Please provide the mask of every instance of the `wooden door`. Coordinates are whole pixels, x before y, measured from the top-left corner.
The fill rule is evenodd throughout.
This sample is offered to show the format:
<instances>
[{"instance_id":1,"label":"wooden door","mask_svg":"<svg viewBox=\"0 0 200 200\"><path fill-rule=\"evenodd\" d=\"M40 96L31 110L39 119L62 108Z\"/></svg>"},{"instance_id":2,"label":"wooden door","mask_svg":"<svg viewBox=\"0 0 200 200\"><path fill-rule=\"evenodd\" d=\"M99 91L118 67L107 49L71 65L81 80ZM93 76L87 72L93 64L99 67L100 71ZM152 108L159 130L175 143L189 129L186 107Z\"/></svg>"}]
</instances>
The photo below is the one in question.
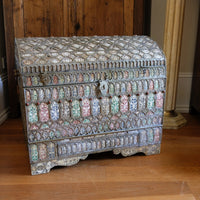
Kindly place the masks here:
<instances>
[{"instance_id":1,"label":"wooden door","mask_svg":"<svg viewBox=\"0 0 200 200\"><path fill-rule=\"evenodd\" d=\"M86 35L84 36L93 35L120 35L149 34L150 26L150 18L151 0L3 0L4 12L6 43L8 76L9 88L11 88L9 91L11 111L14 115L16 111L17 103L16 81L13 74L14 64L14 37L36 37L59 36L63 36Z\"/></svg>"}]
</instances>

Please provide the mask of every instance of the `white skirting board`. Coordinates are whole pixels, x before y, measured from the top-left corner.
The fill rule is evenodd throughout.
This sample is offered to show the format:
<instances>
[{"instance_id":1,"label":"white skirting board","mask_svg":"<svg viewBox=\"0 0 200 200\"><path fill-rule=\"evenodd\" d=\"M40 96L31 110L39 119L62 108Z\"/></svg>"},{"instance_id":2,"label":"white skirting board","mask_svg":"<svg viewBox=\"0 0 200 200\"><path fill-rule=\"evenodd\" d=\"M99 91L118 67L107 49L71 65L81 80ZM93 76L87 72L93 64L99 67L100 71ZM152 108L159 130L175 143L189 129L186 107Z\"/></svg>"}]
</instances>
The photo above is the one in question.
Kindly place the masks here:
<instances>
[{"instance_id":1,"label":"white skirting board","mask_svg":"<svg viewBox=\"0 0 200 200\"><path fill-rule=\"evenodd\" d=\"M191 94L192 78L193 74L191 73L185 73L181 72L183 73L179 73L178 80L177 96L176 103L176 111L182 113L189 113L190 98Z\"/></svg>"}]
</instances>

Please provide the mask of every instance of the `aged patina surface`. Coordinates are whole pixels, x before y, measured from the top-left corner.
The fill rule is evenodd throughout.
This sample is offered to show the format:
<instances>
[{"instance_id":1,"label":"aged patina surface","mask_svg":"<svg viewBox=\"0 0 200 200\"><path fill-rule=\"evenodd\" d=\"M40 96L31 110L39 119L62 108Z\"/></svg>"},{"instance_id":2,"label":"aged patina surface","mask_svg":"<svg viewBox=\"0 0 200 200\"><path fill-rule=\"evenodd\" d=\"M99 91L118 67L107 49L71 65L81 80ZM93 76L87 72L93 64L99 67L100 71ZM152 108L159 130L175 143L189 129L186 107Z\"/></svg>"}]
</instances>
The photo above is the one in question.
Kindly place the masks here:
<instances>
[{"instance_id":1,"label":"aged patina surface","mask_svg":"<svg viewBox=\"0 0 200 200\"><path fill-rule=\"evenodd\" d=\"M93 153L107 151L112 151L116 154L120 153L124 156L129 156L139 152L143 152L147 155L159 153L162 134L163 108L165 92L165 81L166 77L165 56L156 43L146 36L93 36L91 37L60 37L38 38L26 38L16 39L16 56L17 68L19 72L19 82L22 114L24 123L24 129L28 144L32 175L49 172L52 167L59 165L69 166L75 164L80 160L86 158L88 154Z\"/></svg>"}]
</instances>

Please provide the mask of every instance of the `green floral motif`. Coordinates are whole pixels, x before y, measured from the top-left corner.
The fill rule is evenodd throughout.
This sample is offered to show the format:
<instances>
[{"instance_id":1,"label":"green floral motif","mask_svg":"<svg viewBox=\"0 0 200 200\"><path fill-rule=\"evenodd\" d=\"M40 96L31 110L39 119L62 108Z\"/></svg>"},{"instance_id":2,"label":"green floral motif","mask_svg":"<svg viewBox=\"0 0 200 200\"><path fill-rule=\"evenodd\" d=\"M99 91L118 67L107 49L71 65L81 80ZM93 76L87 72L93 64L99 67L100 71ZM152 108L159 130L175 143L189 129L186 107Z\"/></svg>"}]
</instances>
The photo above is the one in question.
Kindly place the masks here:
<instances>
[{"instance_id":1,"label":"green floral motif","mask_svg":"<svg viewBox=\"0 0 200 200\"><path fill-rule=\"evenodd\" d=\"M88 119L86 119L82 122L85 123L90 123L90 120Z\"/></svg>"},{"instance_id":2,"label":"green floral motif","mask_svg":"<svg viewBox=\"0 0 200 200\"><path fill-rule=\"evenodd\" d=\"M50 127L46 124L42 124L41 129L49 128Z\"/></svg>"},{"instance_id":3,"label":"green floral motif","mask_svg":"<svg viewBox=\"0 0 200 200\"><path fill-rule=\"evenodd\" d=\"M110 83L109 90L110 95L113 95L114 93L114 86L115 85L111 84Z\"/></svg>"},{"instance_id":4,"label":"green floral motif","mask_svg":"<svg viewBox=\"0 0 200 200\"><path fill-rule=\"evenodd\" d=\"M35 144L31 146L31 158L32 162L36 162L38 159L38 155L37 144L36 146Z\"/></svg>"},{"instance_id":5,"label":"green floral motif","mask_svg":"<svg viewBox=\"0 0 200 200\"><path fill-rule=\"evenodd\" d=\"M88 74L85 74L84 77L84 81L87 82L89 81L89 77Z\"/></svg>"},{"instance_id":6,"label":"green floral motif","mask_svg":"<svg viewBox=\"0 0 200 200\"><path fill-rule=\"evenodd\" d=\"M28 106L28 119L30 123L34 123L38 121L38 118L37 109L36 105L32 104Z\"/></svg>"},{"instance_id":7,"label":"green floral motif","mask_svg":"<svg viewBox=\"0 0 200 200\"><path fill-rule=\"evenodd\" d=\"M90 94L90 87L88 86L86 86L84 90L84 92L85 96L89 96Z\"/></svg>"},{"instance_id":8,"label":"green floral motif","mask_svg":"<svg viewBox=\"0 0 200 200\"><path fill-rule=\"evenodd\" d=\"M98 130L101 132L103 128L102 125L99 125Z\"/></svg>"},{"instance_id":9,"label":"green floral motif","mask_svg":"<svg viewBox=\"0 0 200 200\"><path fill-rule=\"evenodd\" d=\"M34 86L38 85L38 81L37 77L33 77L32 80L33 85L36 85Z\"/></svg>"},{"instance_id":10,"label":"green floral motif","mask_svg":"<svg viewBox=\"0 0 200 200\"><path fill-rule=\"evenodd\" d=\"M64 83L64 76L60 75L62 76L59 76L59 83L62 84Z\"/></svg>"},{"instance_id":11,"label":"green floral motif","mask_svg":"<svg viewBox=\"0 0 200 200\"><path fill-rule=\"evenodd\" d=\"M157 90L158 90L159 86L158 80L155 80L154 85L154 89Z\"/></svg>"},{"instance_id":12,"label":"green floral motif","mask_svg":"<svg viewBox=\"0 0 200 200\"><path fill-rule=\"evenodd\" d=\"M69 125L69 122L65 121L64 124L65 125Z\"/></svg>"},{"instance_id":13,"label":"green floral motif","mask_svg":"<svg viewBox=\"0 0 200 200\"><path fill-rule=\"evenodd\" d=\"M119 98L116 96L115 95L112 99L111 107L111 111L113 114L117 114L115 113L119 112Z\"/></svg>"},{"instance_id":14,"label":"green floral motif","mask_svg":"<svg viewBox=\"0 0 200 200\"><path fill-rule=\"evenodd\" d=\"M129 74L129 78L131 79L134 78L134 74L132 70Z\"/></svg>"},{"instance_id":15,"label":"green floral motif","mask_svg":"<svg viewBox=\"0 0 200 200\"><path fill-rule=\"evenodd\" d=\"M137 92L137 83L135 82L133 82L132 86L132 90L134 93Z\"/></svg>"},{"instance_id":16,"label":"green floral motif","mask_svg":"<svg viewBox=\"0 0 200 200\"><path fill-rule=\"evenodd\" d=\"M34 101L37 101L38 97L37 92L38 91L34 90L32 92L32 99L31 97L32 101L36 102Z\"/></svg>"},{"instance_id":17,"label":"green floral motif","mask_svg":"<svg viewBox=\"0 0 200 200\"><path fill-rule=\"evenodd\" d=\"M80 117L80 104L78 100L74 100L72 103L72 116L76 118L76 117Z\"/></svg>"},{"instance_id":18,"label":"green floral motif","mask_svg":"<svg viewBox=\"0 0 200 200\"><path fill-rule=\"evenodd\" d=\"M51 130L49 134L50 138L53 138L54 136L54 132L52 131Z\"/></svg>"},{"instance_id":19,"label":"green floral motif","mask_svg":"<svg viewBox=\"0 0 200 200\"><path fill-rule=\"evenodd\" d=\"M65 94L64 93L64 89L62 87L59 92L59 98L62 99L64 98Z\"/></svg>"},{"instance_id":20,"label":"green floral motif","mask_svg":"<svg viewBox=\"0 0 200 200\"><path fill-rule=\"evenodd\" d=\"M147 104L148 109L153 109L155 105L154 104L154 97L153 93L152 93L148 95L148 99Z\"/></svg>"},{"instance_id":21,"label":"green floral motif","mask_svg":"<svg viewBox=\"0 0 200 200\"><path fill-rule=\"evenodd\" d=\"M153 130L151 129L149 129L147 133L148 141L148 143L152 143L153 141Z\"/></svg>"}]
</instances>

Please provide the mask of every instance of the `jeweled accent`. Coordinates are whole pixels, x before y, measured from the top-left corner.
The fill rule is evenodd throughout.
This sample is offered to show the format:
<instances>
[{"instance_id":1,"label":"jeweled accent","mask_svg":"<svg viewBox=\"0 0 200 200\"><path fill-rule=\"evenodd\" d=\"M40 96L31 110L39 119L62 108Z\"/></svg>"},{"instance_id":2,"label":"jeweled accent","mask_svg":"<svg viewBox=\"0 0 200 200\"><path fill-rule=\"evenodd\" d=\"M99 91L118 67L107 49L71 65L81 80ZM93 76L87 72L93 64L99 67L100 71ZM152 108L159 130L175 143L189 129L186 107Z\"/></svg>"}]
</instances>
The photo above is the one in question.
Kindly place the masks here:
<instances>
[{"instance_id":1,"label":"jeweled accent","mask_svg":"<svg viewBox=\"0 0 200 200\"><path fill-rule=\"evenodd\" d=\"M85 86L84 93L87 98L90 94L90 87L89 86Z\"/></svg>"},{"instance_id":2,"label":"jeweled accent","mask_svg":"<svg viewBox=\"0 0 200 200\"><path fill-rule=\"evenodd\" d=\"M47 146L48 151L48 155L49 159L54 159L55 157L55 147L54 143L50 142Z\"/></svg>"},{"instance_id":3,"label":"jeweled accent","mask_svg":"<svg viewBox=\"0 0 200 200\"><path fill-rule=\"evenodd\" d=\"M71 95L71 90L68 86L65 90L65 94L66 98L69 98Z\"/></svg>"},{"instance_id":4,"label":"jeweled accent","mask_svg":"<svg viewBox=\"0 0 200 200\"><path fill-rule=\"evenodd\" d=\"M156 107L158 108L162 108L163 106L163 100L164 102L163 97L163 93L159 92L156 96Z\"/></svg>"},{"instance_id":5,"label":"jeweled accent","mask_svg":"<svg viewBox=\"0 0 200 200\"><path fill-rule=\"evenodd\" d=\"M125 93L126 91L126 85L127 84L123 83L121 85L121 93Z\"/></svg>"},{"instance_id":6,"label":"jeweled accent","mask_svg":"<svg viewBox=\"0 0 200 200\"><path fill-rule=\"evenodd\" d=\"M33 162L37 162L38 160L38 154L37 145L33 144L33 146L32 144L30 148L31 152L31 161Z\"/></svg>"},{"instance_id":7,"label":"jeweled accent","mask_svg":"<svg viewBox=\"0 0 200 200\"><path fill-rule=\"evenodd\" d=\"M146 105L146 95L145 95L142 93L139 97L139 102L138 109L141 110L145 109Z\"/></svg>"},{"instance_id":8,"label":"jeweled accent","mask_svg":"<svg viewBox=\"0 0 200 200\"><path fill-rule=\"evenodd\" d=\"M64 76L62 75L60 75L59 78L59 83L62 84L65 82Z\"/></svg>"},{"instance_id":9,"label":"jeweled accent","mask_svg":"<svg viewBox=\"0 0 200 200\"><path fill-rule=\"evenodd\" d=\"M40 160L44 160L47 159L47 152L46 145L44 144L40 144L39 147L39 158Z\"/></svg>"},{"instance_id":10,"label":"jeweled accent","mask_svg":"<svg viewBox=\"0 0 200 200\"><path fill-rule=\"evenodd\" d=\"M148 89L148 84L146 80L143 82L143 88L146 92Z\"/></svg>"},{"instance_id":11,"label":"jeweled accent","mask_svg":"<svg viewBox=\"0 0 200 200\"><path fill-rule=\"evenodd\" d=\"M43 101L45 96L44 93L43 89L40 89L39 92L39 100L42 101Z\"/></svg>"},{"instance_id":12,"label":"jeweled accent","mask_svg":"<svg viewBox=\"0 0 200 200\"><path fill-rule=\"evenodd\" d=\"M90 116L90 103L89 98L88 100L87 98L83 100L82 103L82 116L85 117Z\"/></svg>"},{"instance_id":13,"label":"jeweled accent","mask_svg":"<svg viewBox=\"0 0 200 200\"><path fill-rule=\"evenodd\" d=\"M63 119L67 119L70 118L70 112L69 103L66 101L64 101L61 105L61 115Z\"/></svg>"},{"instance_id":14,"label":"jeweled accent","mask_svg":"<svg viewBox=\"0 0 200 200\"><path fill-rule=\"evenodd\" d=\"M153 80L150 80L149 87L150 90L153 90L154 88L154 84Z\"/></svg>"},{"instance_id":15,"label":"jeweled accent","mask_svg":"<svg viewBox=\"0 0 200 200\"><path fill-rule=\"evenodd\" d=\"M103 99L102 97L101 104L101 113L105 115L108 115L110 111L109 108L109 98L105 97Z\"/></svg>"},{"instance_id":16,"label":"jeweled accent","mask_svg":"<svg viewBox=\"0 0 200 200\"><path fill-rule=\"evenodd\" d=\"M115 86L115 92L117 95L120 91L120 87L119 83L116 83Z\"/></svg>"},{"instance_id":17,"label":"jeweled accent","mask_svg":"<svg viewBox=\"0 0 200 200\"><path fill-rule=\"evenodd\" d=\"M26 101L29 102L31 101L31 96L30 91L26 90Z\"/></svg>"},{"instance_id":18,"label":"jeweled accent","mask_svg":"<svg viewBox=\"0 0 200 200\"><path fill-rule=\"evenodd\" d=\"M155 128L154 131L154 142L159 142L160 140L160 133L159 128Z\"/></svg>"},{"instance_id":19,"label":"jeweled accent","mask_svg":"<svg viewBox=\"0 0 200 200\"><path fill-rule=\"evenodd\" d=\"M45 91L46 97L48 99L52 98L51 97L51 93L50 89L47 88Z\"/></svg>"},{"instance_id":20,"label":"jeweled accent","mask_svg":"<svg viewBox=\"0 0 200 200\"><path fill-rule=\"evenodd\" d=\"M57 100L58 98L58 90L55 88L53 88L52 96L53 100Z\"/></svg>"},{"instance_id":21,"label":"jeweled accent","mask_svg":"<svg viewBox=\"0 0 200 200\"><path fill-rule=\"evenodd\" d=\"M159 85L158 80L155 80L154 85L154 89L157 90L159 89Z\"/></svg>"},{"instance_id":22,"label":"jeweled accent","mask_svg":"<svg viewBox=\"0 0 200 200\"><path fill-rule=\"evenodd\" d=\"M119 112L119 98L116 96L115 95L112 99L111 106L111 111L113 114L117 114L115 113Z\"/></svg>"},{"instance_id":23,"label":"jeweled accent","mask_svg":"<svg viewBox=\"0 0 200 200\"><path fill-rule=\"evenodd\" d=\"M30 105L29 105L27 109L28 111L28 120L30 123L34 123L38 121L37 109L36 105L32 104Z\"/></svg>"},{"instance_id":24,"label":"jeweled accent","mask_svg":"<svg viewBox=\"0 0 200 200\"><path fill-rule=\"evenodd\" d=\"M155 105L154 104L154 94L152 93L151 92L148 96L147 104L147 108L151 110L152 109L153 109Z\"/></svg>"},{"instance_id":25,"label":"jeweled accent","mask_svg":"<svg viewBox=\"0 0 200 200\"><path fill-rule=\"evenodd\" d=\"M53 102L50 106L51 108L50 113L52 121L53 119L54 121L59 119L59 104L55 102Z\"/></svg>"},{"instance_id":26,"label":"jeweled accent","mask_svg":"<svg viewBox=\"0 0 200 200\"><path fill-rule=\"evenodd\" d=\"M131 93L132 89L131 83L129 81L127 84L127 92L130 93Z\"/></svg>"},{"instance_id":27,"label":"jeweled accent","mask_svg":"<svg viewBox=\"0 0 200 200\"><path fill-rule=\"evenodd\" d=\"M39 113L40 121L43 122L47 122L49 119L49 114L48 105L44 103L41 103L39 107Z\"/></svg>"},{"instance_id":28,"label":"jeweled accent","mask_svg":"<svg viewBox=\"0 0 200 200\"><path fill-rule=\"evenodd\" d=\"M79 89L79 96L82 97L84 96L84 91L83 86L80 86Z\"/></svg>"},{"instance_id":29,"label":"jeweled accent","mask_svg":"<svg viewBox=\"0 0 200 200\"><path fill-rule=\"evenodd\" d=\"M121 98L120 106L120 110L123 114L124 113L128 111L128 97L125 95L124 94Z\"/></svg>"},{"instance_id":30,"label":"jeweled accent","mask_svg":"<svg viewBox=\"0 0 200 200\"><path fill-rule=\"evenodd\" d=\"M109 86L109 94L112 95L113 95L115 91L114 90L114 86L115 85L111 84Z\"/></svg>"},{"instance_id":31,"label":"jeweled accent","mask_svg":"<svg viewBox=\"0 0 200 200\"><path fill-rule=\"evenodd\" d=\"M28 87L32 85L31 77L27 77L26 82L26 86L28 86Z\"/></svg>"},{"instance_id":32,"label":"jeweled accent","mask_svg":"<svg viewBox=\"0 0 200 200\"><path fill-rule=\"evenodd\" d=\"M31 98L33 102L36 102L38 98L37 91L36 90L32 90L32 93Z\"/></svg>"},{"instance_id":33,"label":"jeweled accent","mask_svg":"<svg viewBox=\"0 0 200 200\"><path fill-rule=\"evenodd\" d=\"M79 80L79 82L83 82L83 75L81 74L79 74L78 82Z\"/></svg>"},{"instance_id":34,"label":"jeweled accent","mask_svg":"<svg viewBox=\"0 0 200 200\"><path fill-rule=\"evenodd\" d=\"M49 128L49 125L45 124L42 124L41 129Z\"/></svg>"},{"instance_id":35,"label":"jeweled accent","mask_svg":"<svg viewBox=\"0 0 200 200\"><path fill-rule=\"evenodd\" d=\"M134 82L133 81L132 88L133 93L137 92L138 91L137 88L137 84L138 83Z\"/></svg>"},{"instance_id":36,"label":"jeweled accent","mask_svg":"<svg viewBox=\"0 0 200 200\"><path fill-rule=\"evenodd\" d=\"M73 95L72 93L73 97L77 97L78 96L78 92L77 87L74 86L73 91Z\"/></svg>"},{"instance_id":37,"label":"jeweled accent","mask_svg":"<svg viewBox=\"0 0 200 200\"><path fill-rule=\"evenodd\" d=\"M38 85L38 81L37 77L33 77L32 79L32 83L35 87L36 86Z\"/></svg>"},{"instance_id":38,"label":"jeweled accent","mask_svg":"<svg viewBox=\"0 0 200 200\"><path fill-rule=\"evenodd\" d=\"M80 117L80 104L78 100L74 100L73 102L72 100L72 117L77 118L75 117Z\"/></svg>"},{"instance_id":39,"label":"jeweled accent","mask_svg":"<svg viewBox=\"0 0 200 200\"><path fill-rule=\"evenodd\" d=\"M138 81L138 91L141 92L143 90L142 83L141 81Z\"/></svg>"},{"instance_id":40,"label":"jeweled accent","mask_svg":"<svg viewBox=\"0 0 200 200\"><path fill-rule=\"evenodd\" d=\"M100 105L99 100L95 98L95 99L92 100L92 115L94 116L98 116L96 115L100 114Z\"/></svg>"},{"instance_id":41,"label":"jeweled accent","mask_svg":"<svg viewBox=\"0 0 200 200\"><path fill-rule=\"evenodd\" d=\"M62 87L59 92L59 99L64 99L65 95L64 89Z\"/></svg>"}]
</instances>

